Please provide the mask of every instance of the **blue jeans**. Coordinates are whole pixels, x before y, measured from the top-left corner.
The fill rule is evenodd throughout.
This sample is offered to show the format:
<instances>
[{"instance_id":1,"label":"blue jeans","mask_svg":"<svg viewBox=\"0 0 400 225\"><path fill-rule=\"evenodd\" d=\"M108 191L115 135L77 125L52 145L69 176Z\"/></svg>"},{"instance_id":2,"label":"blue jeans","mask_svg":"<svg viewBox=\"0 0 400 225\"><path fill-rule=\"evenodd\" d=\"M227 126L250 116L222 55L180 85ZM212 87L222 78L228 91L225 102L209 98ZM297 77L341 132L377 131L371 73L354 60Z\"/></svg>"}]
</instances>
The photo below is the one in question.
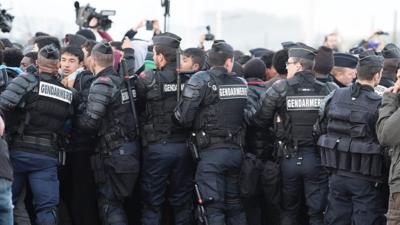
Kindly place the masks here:
<instances>
[{"instance_id":1,"label":"blue jeans","mask_svg":"<svg viewBox=\"0 0 400 225\"><path fill-rule=\"evenodd\" d=\"M205 208L208 219L208 223L211 225L222 225L226 224L235 225L245 225L247 224L243 207L241 202L239 186L239 176L241 167L242 155L240 149L232 148L217 148L219 149L206 150L200 151L200 160L198 164L195 178L202 196L205 201Z\"/></svg>"},{"instance_id":2,"label":"blue jeans","mask_svg":"<svg viewBox=\"0 0 400 225\"><path fill-rule=\"evenodd\" d=\"M33 204L36 215L36 223L40 225L55 225L57 222L57 217L56 213L59 202L59 184L57 171L58 161L55 157L22 151L12 150L14 151L10 151L10 157L14 170L14 179L12 187L14 205L18 201L20 197L19 195L22 191L24 187L26 178L28 179L33 195Z\"/></svg>"},{"instance_id":3,"label":"blue jeans","mask_svg":"<svg viewBox=\"0 0 400 225\"><path fill-rule=\"evenodd\" d=\"M0 178L0 224L3 225L13 225L13 214L12 197L12 193L11 189L12 185L12 182L6 179L2 178Z\"/></svg>"},{"instance_id":4,"label":"blue jeans","mask_svg":"<svg viewBox=\"0 0 400 225\"><path fill-rule=\"evenodd\" d=\"M193 177L193 169L194 165L191 156L188 151L186 143L161 143L157 144L150 144L144 153L142 180L141 186L143 195L144 207L142 221L143 225L157 225L161 223L161 217L162 207L165 200L168 183L169 181L169 188L168 199L171 206L172 206L176 225L187 225L192 223L191 206L193 185L192 181Z\"/></svg>"}]
</instances>

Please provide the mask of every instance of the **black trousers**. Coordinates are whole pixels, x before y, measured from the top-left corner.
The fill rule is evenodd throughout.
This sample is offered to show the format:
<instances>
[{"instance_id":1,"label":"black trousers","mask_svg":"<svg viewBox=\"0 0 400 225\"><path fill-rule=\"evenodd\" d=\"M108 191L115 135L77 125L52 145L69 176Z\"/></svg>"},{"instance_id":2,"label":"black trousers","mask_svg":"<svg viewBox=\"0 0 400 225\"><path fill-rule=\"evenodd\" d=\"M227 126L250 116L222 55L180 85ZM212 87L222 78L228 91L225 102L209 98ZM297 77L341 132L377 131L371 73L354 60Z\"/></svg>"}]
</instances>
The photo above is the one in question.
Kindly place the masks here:
<instances>
[{"instance_id":1,"label":"black trousers","mask_svg":"<svg viewBox=\"0 0 400 225\"><path fill-rule=\"evenodd\" d=\"M325 218L326 222L325 224L332 225L382 225L386 224L386 220L384 214L386 212L383 194L376 183L360 179L333 174L329 178L329 186L328 205Z\"/></svg>"},{"instance_id":2,"label":"black trousers","mask_svg":"<svg viewBox=\"0 0 400 225\"><path fill-rule=\"evenodd\" d=\"M68 211L69 217L73 225L96 225L100 224L98 214L97 198L96 193L96 188L93 174L90 163L90 157L93 151L81 151L77 152L67 152L66 165L60 169L60 188L61 198L65 205Z\"/></svg>"}]
</instances>

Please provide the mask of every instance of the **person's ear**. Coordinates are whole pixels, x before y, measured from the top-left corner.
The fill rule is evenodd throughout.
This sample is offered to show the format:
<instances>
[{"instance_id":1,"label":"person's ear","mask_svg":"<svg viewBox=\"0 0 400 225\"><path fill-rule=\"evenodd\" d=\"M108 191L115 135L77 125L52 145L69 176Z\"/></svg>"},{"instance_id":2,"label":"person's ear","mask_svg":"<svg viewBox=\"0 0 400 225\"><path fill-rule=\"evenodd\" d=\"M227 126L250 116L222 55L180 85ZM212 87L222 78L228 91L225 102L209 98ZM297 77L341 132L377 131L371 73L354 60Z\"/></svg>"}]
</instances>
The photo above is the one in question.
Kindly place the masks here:
<instances>
[{"instance_id":1,"label":"person's ear","mask_svg":"<svg viewBox=\"0 0 400 225\"><path fill-rule=\"evenodd\" d=\"M380 72L377 72L374 76L374 80L378 83L379 83L382 75L382 74L381 70Z\"/></svg>"},{"instance_id":2,"label":"person's ear","mask_svg":"<svg viewBox=\"0 0 400 225\"><path fill-rule=\"evenodd\" d=\"M295 65L297 69L297 71L299 71L303 70L303 67L302 66L299 62L295 64Z\"/></svg>"},{"instance_id":3,"label":"person's ear","mask_svg":"<svg viewBox=\"0 0 400 225\"><path fill-rule=\"evenodd\" d=\"M196 71L200 70L200 65L198 63L194 63L196 64L193 64L192 69Z\"/></svg>"}]
</instances>

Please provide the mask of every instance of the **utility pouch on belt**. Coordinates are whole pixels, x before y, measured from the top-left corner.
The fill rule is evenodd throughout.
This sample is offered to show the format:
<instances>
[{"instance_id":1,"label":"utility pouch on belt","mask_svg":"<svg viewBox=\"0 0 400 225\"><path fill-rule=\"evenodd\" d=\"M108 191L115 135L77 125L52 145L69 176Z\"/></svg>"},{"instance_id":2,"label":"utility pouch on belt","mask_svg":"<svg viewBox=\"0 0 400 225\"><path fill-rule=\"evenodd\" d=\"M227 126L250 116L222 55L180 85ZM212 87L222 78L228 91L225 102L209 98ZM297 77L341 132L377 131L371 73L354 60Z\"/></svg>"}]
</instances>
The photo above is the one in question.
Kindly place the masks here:
<instances>
[{"instance_id":1,"label":"utility pouch on belt","mask_svg":"<svg viewBox=\"0 0 400 225\"><path fill-rule=\"evenodd\" d=\"M197 147L200 149L203 149L209 146L210 144L210 139L208 135L204 132L203 131L201 132L196 133L195 138Z\"/></svg>"}]
</instances>

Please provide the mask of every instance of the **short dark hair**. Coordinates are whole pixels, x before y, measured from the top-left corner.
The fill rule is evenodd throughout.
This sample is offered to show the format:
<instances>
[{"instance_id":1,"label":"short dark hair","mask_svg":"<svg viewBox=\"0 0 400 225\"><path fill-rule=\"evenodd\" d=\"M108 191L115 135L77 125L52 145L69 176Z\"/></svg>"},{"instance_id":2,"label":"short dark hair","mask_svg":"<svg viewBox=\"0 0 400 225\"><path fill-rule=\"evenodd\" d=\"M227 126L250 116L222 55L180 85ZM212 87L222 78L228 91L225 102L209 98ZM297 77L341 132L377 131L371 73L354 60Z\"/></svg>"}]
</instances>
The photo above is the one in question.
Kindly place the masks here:
<instances>
[{"instance_id":1,"label":"short dark hair","mask_svg":"<svg viewBox=\"0 0 400 225\"><path fill-rule=\"evenodd\" d=\"M360 80L368 80L368 81L372 80L375 74L380 72L382 69L382 67L376 66L358 66L357 69L357 78Z\"/></svg>"},{"instance_id":2,"label":"short dark hair","mask_svg":"<svg viewBox=\"0 0 400 225\"><path fill-rule=\"evenodd\" d=\"M225 63L227 59L232 58L233 58L233 54L228 54L224 52L218 52L212 50L212 49L207 52L208 57L208 61L211 67L216 66L224 66Z\"/></svg>"},{"instance_id":3,"label":"short dark hair","mask_svg":"<svg viewBox=\"0 0 400 225\"><path fill-rule=\"evenodd\" d=\"M272 60L272 65L275 69L280 75L284 75L287 74L286 63L288 59L288 50L286 49L282 49L274 53Z\"/></svg>"},{"instance_id":4,"label":"short dark hair","mask_svg":"<svg viewBox=\"0 0 400 225\"><path fill-rule=\"evenodd\" d=\"M36 32L34 36L36 37L45 36L51 36L49 34L42 32L38 31L40 32Z\"/></svg>"},{"instance_id":5,"label":"short dark hair","mask_svg":"<svg viewBox=\"0 0 400 225\"><path fill-rule=\"evenodd\" d=\"M176 53L177 55L176 49L171 47L160 45L154 45L156 53L157 55L162 54L167 62L168 63L172 63L176 62Z\"/></svg>"},{"instance_id":6,"label":"short dark hair","mask_svg":"<svg viewBox=\"0 0 400 225\"><path fill-rule=\"evenodd\" d=\"M102 47L105 47L100 45L104 43L97 43L92 49L91 53L91 57L95 59L98 65L102 67L106 67L113 66L114 60L114 51L110 50L110 54L106 54L101 51ZM111 46L108 46L109 49L111 49ZM106 44L108 44L107 42Z\"/></svg>"},{"instance_id":7,"label":"short dark hair","mask_svg":"<svg viewBox=\"0 0 400 225\"><path fill-rule=\"evenodd\" d=\"M45 46L48 45L52 44L59 50L61 49L61 45L59 39L57 37L49 36L40 36L35 39L34 44L37 44L39 50Z\"/></svg>"},{"instance_id":8,"label":"short dark hair","mask_svg":"<svg viewBox=\"0 0 400 225\"><path fill-rule=\"evenodd\" d=\"M86 49L87 53L88 51L88 56L92 55L91 54L91 52L93 48L97 43L96 41L92 40L87 40L81 47L85 49Z\"/></svg>"},{"instance_id":9,"label":"short dark hair","mask_svg":"<svg viewBox=\"0 0 400 225\"><path fill-rule=\"evenodd\" d=\"M86 38L86 39L96 41L96 37L94 33L89 29L83 29L79 30L75 33L83 36Z\"/></svg>"},{"instance_id":10,"label":"short dark hair","mask_svg":"<svg viewBox=\"0 0 400 225\"><path fill-rule=\"evenodd\" d=\"M36 52L29 52L23 56L26 57L27 57L31 59L31 63L35 63L37 59L38 53Z\"/></svg>"},{"instance_id":11,"label":"short dark hair","mask_svg":"<svg viewBox=\"0 0 400 225\"><path fill-rule=\"evenodd\" d=\"M196 64L194 63L198 64L200 69L203 68L206 58L205 53L202 49L198 48L187 48L189 49L185 49L182 54L187 57L193 58L192 59L193 63Z\"/></svg>"},{"instance_id":12,"label":"short dark hair","mask_svg":"<svg viewBox=\"0 0 400 225\"><path fill-rule=\"evenodd\" d=\"M397 73L397 69L398 69L400 61L400 59L396 58L386 58L388 59L384 59L384 62L383 73L388 74L393 74Z\"/></svg>"},{"instance_id":13,"label":"short dark hair","mask_svg":"<svg viewBox=\"0 0 400 225\"><path fill-rule=\"evenodd\" d=\"M27 53L23 56L31 58L35 60L37 59L38 53L36 52L29 52Z\"/></svg>"},{"instance_id":14,"label":"short dark hair","mask_svg":"<svg viewBox=\"0 0 400 225\"><path fill-rule=\"evenodd\" d=\"M76 56L77 57L79 62L82 62L84 58L84 54L81 48L80 48L76 46L68 46L64 48L61 51L61 55L65 54L65 53Z\"/></svg>"},{"instance_id":15,"label":"short dark hair","mask_svg":"<svg viewBox=\"0 0 400 225\"><path fill-rule=\"evenodd\" d=\"M268 52L264 54L259 58L264 62L264 63L266 67L266 68L270 69L272 65L272 61L274 54L274 52Z\"/></svg>"},{"instance_id":16,"label":"short dark hair","mask_svg":"<svg viewBox=\"0 0 400 225\"><path fill-rule=\"evenodd\" d=\"M3 61L4 62L6 66L13 67L19 67L20 65L20 63L24 56L21 50L16 48L8 48L3 51L4 56Z\"/></svg>"},{"instance_id":17,"label":"short dark hair","mask_svg":"<svg viewBox=\"0 0 400 225\"><path fill-rule=\"evenodd\" d=\"M312 70L312 69L314 66L314 60L311 60L303 58L296 57L292 57L294 62L298 62L302 66L303 70Z\"/></svg>"}]
</instances>

